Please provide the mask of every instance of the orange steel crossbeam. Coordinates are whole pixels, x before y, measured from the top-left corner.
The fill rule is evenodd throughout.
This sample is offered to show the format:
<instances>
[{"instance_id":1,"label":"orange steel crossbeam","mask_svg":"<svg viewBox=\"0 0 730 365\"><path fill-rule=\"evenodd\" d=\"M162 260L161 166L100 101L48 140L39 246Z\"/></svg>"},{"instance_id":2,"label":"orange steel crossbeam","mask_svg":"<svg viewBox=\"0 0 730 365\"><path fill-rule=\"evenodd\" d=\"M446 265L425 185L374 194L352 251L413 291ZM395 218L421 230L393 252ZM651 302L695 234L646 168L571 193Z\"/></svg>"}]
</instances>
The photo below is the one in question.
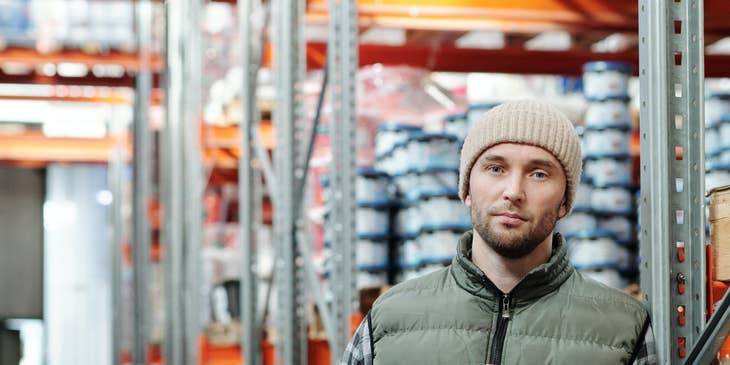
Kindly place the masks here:
<instances>
[{"instance_id":1,"label":"orange steel crossbeam","mask_svg":"<svg viewBox=\"0 0 730 365\"><path fill-rule=\"evenodd\" d=\"M100 139L70 138L51 138L43 136L41 132L33 131L15 135L0 135L0 162L7 163L27 164L31 163L42 164L53 162L78 163L107 163L110 159L117 144L117 139L113 137L108 137ZM132 156L128 143L124 143L125 158Z\"/></svg>"},{"instance_id":2,"label":"orange steel crossbeam","mask_svg":"<svg viewBox=\"0 0 730 365\"><path fill-rule=\"evenodd\" d=\"M0 52L0 64L9 62L22 64L35 67L50 63L56 64L63 63L76 63L85 65L91 67L95 65L109 64L122 66L126 70L134 72L139 71L141 67L137 54L112 51L102 54L90 54L75 50L66 50L45 54L39 53L33 49L17 48L8 48ZM163 70L163 59L158 55L153 55L150 67L151 70L157 72Z\"/></svg>"}]
</instances>

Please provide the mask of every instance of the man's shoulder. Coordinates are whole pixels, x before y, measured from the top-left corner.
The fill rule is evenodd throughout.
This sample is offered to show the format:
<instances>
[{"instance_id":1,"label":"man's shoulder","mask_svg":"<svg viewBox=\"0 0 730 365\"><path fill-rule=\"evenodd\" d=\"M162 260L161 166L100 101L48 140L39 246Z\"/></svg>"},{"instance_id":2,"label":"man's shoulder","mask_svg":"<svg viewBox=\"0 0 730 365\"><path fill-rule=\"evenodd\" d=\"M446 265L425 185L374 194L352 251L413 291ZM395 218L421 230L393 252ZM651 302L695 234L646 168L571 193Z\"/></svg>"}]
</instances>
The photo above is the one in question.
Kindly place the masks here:
<instances>
[{"instance_id":1,"label":"man's shoulder","mask_svg":"<svg viewBox=\"0 0 730 365\"><path fill-rule=\"evenodd\" d=\"M407 280L396 285L391 288L378 298L374 304L374 307L383 305L394 301L407 300L424 295L431 295L444 289L449 286L450 272L450 267L446 267L420 277Z\"/></svg>"},{"instance_id":2,"label":"man's shoulder","mask_svg":"<svg viewBox=\"0 0 730 365\"><path fill-rule=\"evenodd\" d=\"M638 314L645 315L646 310L642 303L632 296L625 292L609 286L587 277L577 270L572 276L571 285L563 287L570 290L569 291L572 296L588 298L592 301L605 302L608 304L616 305L617 304L630 310Z\"/></svg>"}]
</instances>

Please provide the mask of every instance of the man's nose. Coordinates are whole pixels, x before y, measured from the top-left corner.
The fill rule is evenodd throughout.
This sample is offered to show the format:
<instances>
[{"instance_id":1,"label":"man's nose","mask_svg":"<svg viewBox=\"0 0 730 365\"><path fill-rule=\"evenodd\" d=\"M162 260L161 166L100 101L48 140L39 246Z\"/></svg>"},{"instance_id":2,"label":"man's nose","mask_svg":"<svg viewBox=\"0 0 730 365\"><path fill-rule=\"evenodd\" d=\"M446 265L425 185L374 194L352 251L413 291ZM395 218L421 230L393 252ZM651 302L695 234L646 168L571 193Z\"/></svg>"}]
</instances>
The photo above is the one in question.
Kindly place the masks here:
<instances>
[{"instance_id":1,"label":"man's nose","mask_svg":"<svg viewBox=\"0 0 730 365\"><path fill-rule=\"evenodd\" d=\"M503 192L503 199L508 200L514 204L521 203L525 200L524 183L524 179L522 174L512 174L505 182L505 186Z\"/></svg>"}]
</instances>

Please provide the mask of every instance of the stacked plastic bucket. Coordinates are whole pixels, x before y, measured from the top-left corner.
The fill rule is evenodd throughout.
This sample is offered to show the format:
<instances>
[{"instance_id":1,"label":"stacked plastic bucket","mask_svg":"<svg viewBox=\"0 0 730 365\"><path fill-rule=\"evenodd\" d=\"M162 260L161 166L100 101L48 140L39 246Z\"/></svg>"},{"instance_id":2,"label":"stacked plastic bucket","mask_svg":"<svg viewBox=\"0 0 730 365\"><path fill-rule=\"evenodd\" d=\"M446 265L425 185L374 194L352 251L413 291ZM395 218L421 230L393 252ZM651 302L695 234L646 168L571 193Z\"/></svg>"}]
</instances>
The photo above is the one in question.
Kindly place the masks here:
<instances>
[{"instance_id":1,"label":"stacked plastic bucket","mask_svg":"<svg viewBox=\"0 0 730 365\"><path fill-rule=\"evenodd\" d=\"M391 180L389 176L383 172L368 168L359 168L356 180L357 198L356 225L356 231L358 239L356 244L358 273L357 278L357 284L358 288L383 286L389 283L391 263L390 257L391 225L391 219L394 203L392 199ZM325 233L325 262L326 272L330 272L331 254L331 230L327 229ZM331 192L329 178L325 177L322 181L325 191L325 200L331 203ZM329 220L329 213L325 219ZM330 223L325 227L331 227Z\"/></svg>"},{"instance_id":2,"label":"stacked plastic bucket","mask_svg":"<svg viewBox=\"0 0 730 365\"><path fill-rule=\"evenodd\" d=\"M623 63L609 62L591 62L584 66L584 93L588 103L584 119L586 125L579 129L584 159L584 169L572 214L558 222L557 230L565 236L569 243L571 260L576 268L588 276L613 287L622 288L631 282L635 282L637 273L636 260L636 212L634 198L636 188L632 181L632 164L631 145L632 127L628 91L628 82L631 75L631 66Z\"/></svg>"},{"instance_id":3,"label":"stacked plastic bucket","mask_svg":"<svg viewBox=\"0 0 730 365\"><path fill-rule=\"evenodd\" d=\"M376 150L376 168L388 174L392 182L396 203L392 218L393 268L396 282L416 277L442 267L450 262L453 257L458 239L462 233L471 228L468 212L459 199L457 192L460 139L457 135L446 133L426 133L417 127L395 123L384 123L377 128L375 140Z\"/></svg>"}]
</instances>

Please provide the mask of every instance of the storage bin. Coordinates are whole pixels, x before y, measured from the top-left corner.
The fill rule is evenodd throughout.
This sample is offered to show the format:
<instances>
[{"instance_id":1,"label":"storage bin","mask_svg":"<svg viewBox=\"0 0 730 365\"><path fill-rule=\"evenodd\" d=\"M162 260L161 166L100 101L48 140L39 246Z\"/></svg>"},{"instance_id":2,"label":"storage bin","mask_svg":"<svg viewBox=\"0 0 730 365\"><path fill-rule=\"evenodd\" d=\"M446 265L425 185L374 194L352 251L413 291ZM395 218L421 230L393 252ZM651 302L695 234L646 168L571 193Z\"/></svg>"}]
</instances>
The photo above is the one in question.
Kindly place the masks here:
<instances>
[{"instance_id":1,"label":"storage bin","mask_svg":"<svg viewBox=\"0 0 730 365\"><path fill-rule=\"evenodd\" d=\"M464 230L455 230L429 229L425 226L418 238L421 258L421 262L448 262L453 258L456 252L456 248L458 241L464 232L468 227Z\"/></svg>"},{"instance_id":2,"label":"storage bin","mask_svg":"<svg viewBox=\"0 0 730 365\"><path fill-rule=\"evenodd\" d=\"M420 262L421 258L421 251L418 239L415 237L401 240L398 245L398 254L397 263L400 268L414 268L418 266Z\"/></svg>"},{"instance_id":3,"label":"storage bin","mask_svg":"<svg viewBox=\"0 0 730 365\"><path fill-rule=\"evenodd\" d=\"M598 220L598 229L604 229L611 232L620 244L627 244L635 241L634 226L634 221L624 216L610 216L606 217L600 217Z\"/></svg>"},{"instance_id":4,"label":"storage bin","mask_svg":"<svg viewBox=\"0 0 730 365\"><path fill-rule=\"evenodd\" d=\"M591 198L592 206L593 211L597 213L629 215L633 214L633 201L630 189L618 186L610 186L608 187L594 188Z\"/></svg>"},{"instance_id":5,"label":"storage bin","mask_svg":"<svg viewBox=\"0 0 730 365\"><path fill-rule=\"evenodd\" d=\"M631 128L632 122L629 104L630 98L627 96L613 97L595 99L589 99L584 118L586 128L623 128L627 129Z\"/></svg>"},{"instance_id":6,"label":"storage bin","mask_svg":"<svg viewBox=\"0 0 730 365\"><path fill-rule=\"evenodd\" d=\"M444 133L449 134L456 136L459 140L463 141L465 138L468 131L469 125L469 121L468 117L466 113L456 113L447 115L444 119L444 123L443 128Z\"/></svg>"},{"instance_id":7,"label":"storage bin","mask_svg":"<svg viewBox=\"0 0 730 365\"><path fill-rule=\"evenodd\" d=\"M357 234L360 236L381 236L389 234L390 229L389 220L390 206L387 204L380 204L358 203L358 207L356 213L356 220Z\"/></svg>"},{"instance_id":8,"label":"storage bin","mask_svg":"<svg viewBox=\"0 0 730 365\"><path fill-rule=\"evenodd\" d=\"M397 236L402 237L415 237L420 231L422 224L422 219L417 205L415 201L413 202L406 201L400 204L398 211L396 213L396 224L395 231Z\"/></svg>"},{"instance_id":9,"label":"storage bin","mask_svg":"<svg viewBox=\"0 0 730 365\"><path fill-rule=\"evenodd\" d=\"M471 220L468 209L460 200L456 191L437 194L423 194L417 203L418 211L421 217L421 226L440 227L469 225Z\"/></svg>"},{"instance_id":10,"label":"storage bin","mask_svg":"<svg viewBox=\"0 0 730 365\"><path fill-rule=\"evenodd\" d=\"M360 238L357 243L357 260L358 266L388 266L388 236L381 236L383 237L364 238Z\"/></svg>"},{"instance_id":11,"label":"storage bin","mask_svg":"<svg viewBox=\"0 0 730 365\"><path fill-rule=\"evenodd\" d=\"M395 144L406 141L410 133L422 131L420 127L412 125L404 124L393 122L386 122L376 127L375 144L375 154L377 158L389 152Z\"/></svg>"},{"instance_id":12,"label":"storage bin","mask_svg":"<svg viewBox=\"0 0 730 365\"><path fill-rule=\"evenodd\" d=\"M575 196L573 207L573 211L581 211L590 210L591 204L590 199L593 187L590 180L582 180L578 186Z\"/></svg>"},{"instance_id":13,"label":"storage bin","mask_svg":"<svg viewBox=\"0 0 730 365\"><path fill-rule=\"evenodd\" d=\"M357 274L357 285L358 289L366 288L371 287L380 287L388 284L387 279L387 270L379 270L377 271L359 271Z\"/></svg>"},{"instance_id":14,"label":"storage bin","mask_svg":"<svg viewBox=\"0 0 730 365\"><path fill-rule=\"evenodd\" d=\"M625 129L604 129L600 130L590 129L586 129L584 133L584 153L585 157L607 157L630 154L630 148L631 132Z\"/></svg>"},{"instance_id":15,"label":"storage bin","mask_svg":"<svg viewBox=\"0 0 730 365\"><path fill-rule=\"evenodd\" d=\"M386 173L369 168L359 168L356 184L357 200L362 202L381 203L385 203L390 200L389 187L390 178Z\"/></svg>"},{"instance_id":16,"label":"storage bin","mask_svg":"<svg viewBox=\"0 0 730 365\"><path fill-rule=\"evenodd\" d=\"M589 98L622 97L628 95L628 84L632 69L630 64L619 62L612 62L599 61L586 63L583 67L583 77L584 95Z\"/></svg>"},{"instance_id":17,"label":"storage bin","mask_svg":"<svg viewBox=\"0 0 730 365\"><path fill-rule=\"evenodd\" d=\"M585 173L592 181L594 185L603 186L613 184L620 184L629 185L632 181L632 163L630 155L626 154L615 158L608 158L586 159L584 165Z\"/></svg>"},{"instance_id":18,"label":"storage bin","mask_svg":"<svg viewBox=\"0 0 730 365\"><path fill-rule=\"evenodd\" d=\"M730 93L724 92L718 92L714 93L709 93L705 99L705 127L711 127L717 125L727 113L730 113Z\"/></svg>"},{"instance_id":19,"label":"storage bin","mask_svg":"<svg viewBox=\"0 0 730 365\"><path fill-rule=\"evenodd\" d=\"M730 146L730 140L721 140L719 128L715 127L710 128L705 128L705 148L706 156L711 156L719 154L720 150L723 146L723 144ZM721 142L726 141L723 143Z\"/></svg>"},{"instance_id":20,"label":"storage bin","mask_svg":"<svg viewBox=\"0 0 730 365\"><path fill-rule=\"evenodd\" d=\"M569 215L557 221L555 230L564 236L568 236L573 233L585 229L597 229L597 220L595 216L589 212L578 212L574 211Z\"/></svg>"},{"instance_id":21,"label":"storage bin","mask_svg":"<svg viewBox=\"0 0 730 365\"><path fill-rule=\"evenodd\" d=\"M572 238L569 242L569 253L570 259L576 269L599 269L612 268L621 271L629 271L632 267L633 257L627 249L619 245L612 237L605 235L597 235L593 237Z\"/></svg>"},{"instance_id":22,"label":"storage bin","mask_svg":"<svg viewBox=\"0 0 730 365\"><path fill-rule=\"evenodd\" d=\"M459 169L459 153L460 143L454 135L447 134L416 133L409 136L406 147L408 164L408 168L412 168L418 170L423 170L430 168Z\"/></svg>"}]
</instances>

